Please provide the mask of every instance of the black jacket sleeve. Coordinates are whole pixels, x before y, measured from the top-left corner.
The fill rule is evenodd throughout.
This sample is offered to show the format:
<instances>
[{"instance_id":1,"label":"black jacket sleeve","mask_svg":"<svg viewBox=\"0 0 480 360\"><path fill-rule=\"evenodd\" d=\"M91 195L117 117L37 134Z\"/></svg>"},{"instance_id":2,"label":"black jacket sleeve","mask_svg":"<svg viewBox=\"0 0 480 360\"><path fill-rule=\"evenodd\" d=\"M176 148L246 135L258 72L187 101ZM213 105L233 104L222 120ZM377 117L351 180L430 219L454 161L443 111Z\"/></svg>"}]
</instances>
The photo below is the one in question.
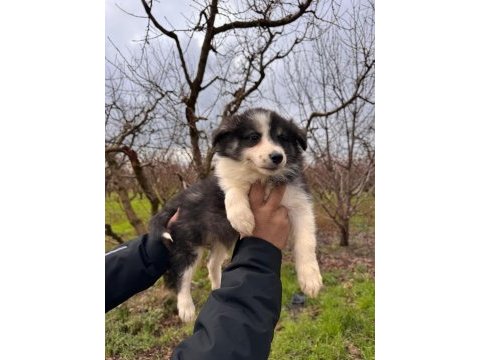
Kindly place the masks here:
<instances>
[{"instance_id":1,"label":"black jacket sleeve","mask_svg":"<svg viewBox=\"0 0 480 360\"><path fill-rule=\"evenodd\" d=\"M280 278L281 251L269 243L261 239L249 237L238 241L233 256L231 264L224 270L220 288L212 292L202 309L195 323L193 335L182 342L174 351L171 359L201 360L205 359L214 360L223 360L252 359L259 360L268 358L271 342L273 338L274 329L280 315L282 290Z\"/></svg>"},{"instance_id":2,"label":"black jacket sleeve","mask_svg":"<svg viewBox=\"0 0 480 360\"><path fill-rule=\"evenodd\" d=\"M148 235L144 235L136 239L126 243L105 254L105 311L107 312L137 293L144 290L153 285L166 270L169 266L169 253L164 244L159 241L154 244L149 243Z\"/></svg>"}]
</instances>

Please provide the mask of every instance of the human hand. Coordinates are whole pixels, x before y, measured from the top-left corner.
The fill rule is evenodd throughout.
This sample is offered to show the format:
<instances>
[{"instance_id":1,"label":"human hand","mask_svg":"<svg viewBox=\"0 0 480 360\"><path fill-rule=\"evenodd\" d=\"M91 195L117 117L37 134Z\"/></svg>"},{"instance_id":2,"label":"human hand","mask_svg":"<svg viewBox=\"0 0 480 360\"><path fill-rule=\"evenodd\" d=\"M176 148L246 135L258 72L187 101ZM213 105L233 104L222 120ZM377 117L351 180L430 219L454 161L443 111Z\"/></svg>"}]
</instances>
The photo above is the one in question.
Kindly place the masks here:
<instances>
[{"instance_id":1,"label":"human hand","mask_svg":"<svg viewBox=\"0 0 480 360\"><path fill-rule=\"evenodd\" d=\"M258 182L252 184L249 195L250 206L255 219L255 226L252 235L265 240L281 250L286 246L290 229L290 224L287 209L280 204L286 189L286 185L282 184L274 187L266 200L264 200L265 196L265 187Z\"/></svg>"}]
</instances>

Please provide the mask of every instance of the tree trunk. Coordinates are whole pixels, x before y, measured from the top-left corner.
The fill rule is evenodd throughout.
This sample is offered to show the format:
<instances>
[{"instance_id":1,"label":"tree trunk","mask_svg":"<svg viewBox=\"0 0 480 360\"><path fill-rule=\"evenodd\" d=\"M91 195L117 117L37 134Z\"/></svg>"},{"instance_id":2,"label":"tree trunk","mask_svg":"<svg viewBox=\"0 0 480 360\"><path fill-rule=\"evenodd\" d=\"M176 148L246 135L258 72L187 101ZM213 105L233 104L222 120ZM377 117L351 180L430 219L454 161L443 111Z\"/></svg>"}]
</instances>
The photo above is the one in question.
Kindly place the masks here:
<instances>
[{"instance_id":1,"label":"tree trunk","mask_svg":"<svg viewBox=\"0 0 480 360\"><path fill-rule=\"evenodd\" d=\"M214 30L215 19L218 12L218 0L213 0L210 4L210 9L207 21L204 39L201 47L195 79L193 81L190 86L190 93L188 98L185 102L186 108L186 117L189 128L189 132L193 158L193 161L196 168L197 175L202 179L207 177L210 169L205 166L200 148L200 133L196 125L198 119L195 114L195 110L200 92L202 91L202 84L207 64L209 54L212 49L212 41L215 35Z\"/></svg>"},{"instance_id":2,"label":"tree trunk","mask_svg":"<svg viewBox=\"0 0 480 360\"><path fill-rule=\"evenodd\" d=\"M342 226L340 226L340 246L348 246L349 244L349 235L350 237L349 228L349 220L344 220Z\"/></svg>"},{"instance_id":3,"label":"tree trunk","mask_svg":"<svg viewBox=\"0 0 480 360\"><path fill-rule=\"evenodd\" d=\"M187 106L186 112L186 116L189 128L189 134L191 146L193 161L197 175L201 178L205 177L201 152L199 142L199 132L196 126L196 118L193 111Z\"/></svg>"},{"instance_id":4,"label":"tree trunk","mask_svg":"<svg viewBox=\"0 0 480 360\"><path fill-rule=\"evenodd\" d=\"M151 211L152 216L157 213L160 201L153 188L141 165L136 152L132 149L126 146L121 149L128 157L129 159L137 181L150 203Z\"/></svg>"},{"instance_id":5,"label":"tree trunk","mask_svg":"<svg viewBox=\"0 0 480 360\"><path fill-rule=\"evenodd\" d=\"M137 215L132 207L128 193L125 187L119 184L117 190L121 203L127 218L129 222L134 228L138 236L147 233L146 227Z\"/></svg>"},{"instance_id":6,"label":"tree trunk","mask_svg":"<svg viewBox=\"0 0 480 360\"><path fill-rule=\"evenodd\" d=\"M131 204L127 189L122 183L119 177L118 170L119 172L119 166L112 154L106 154L106 159L110 169L112 173L117 194L119 195L120 201L123 208L126 216L129 222L135 230L138 235L141 235L147 233L146 227L137 215L134 210Z\"/></svg>"}]
</instances>

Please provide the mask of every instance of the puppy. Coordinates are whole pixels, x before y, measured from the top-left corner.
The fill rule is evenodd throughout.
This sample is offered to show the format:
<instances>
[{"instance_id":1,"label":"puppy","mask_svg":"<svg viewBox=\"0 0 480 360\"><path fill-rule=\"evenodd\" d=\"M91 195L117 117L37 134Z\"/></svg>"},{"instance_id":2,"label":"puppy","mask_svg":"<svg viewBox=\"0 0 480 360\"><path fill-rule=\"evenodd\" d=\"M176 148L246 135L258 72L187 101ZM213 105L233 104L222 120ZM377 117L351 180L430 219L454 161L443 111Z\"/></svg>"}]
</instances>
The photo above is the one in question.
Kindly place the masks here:
<instances>
[{"instance_id":1,"label":"puppy","mask_svg":"<svg viewBox=\"0 0 480 360\"><path fill-rule=\"evenodd\" d=\"M194 184L167 203L163 210L154 216L150 223L150 237L154 240L161 240L169 246L171 253L171 267L164 277L166 285L176 291L178 312L182 321L187 322L195 319L195 309L190 292L191 283L195 268L204 248L210 248L210 254L207 266L212 289L219 288L221 279L221 266L240 234L251 235L255 224L253 215L249 205L248 193L252 184L258 180L267 185L267 193L275 184L286 183L287 187L281 204L287 208L291 224L289 242L293 248L296 272L301 290L310 297L316 297L323 283L316 256L316 228L311 198L303 173L303 151L307 148L306 133L299 129L292 121L288 121L273 111L257 108L224 119L213 135L213 144L217 156L214 174ZM179 208L178 218L167 232L166 223Z\"/></svg>"}]
</instances>

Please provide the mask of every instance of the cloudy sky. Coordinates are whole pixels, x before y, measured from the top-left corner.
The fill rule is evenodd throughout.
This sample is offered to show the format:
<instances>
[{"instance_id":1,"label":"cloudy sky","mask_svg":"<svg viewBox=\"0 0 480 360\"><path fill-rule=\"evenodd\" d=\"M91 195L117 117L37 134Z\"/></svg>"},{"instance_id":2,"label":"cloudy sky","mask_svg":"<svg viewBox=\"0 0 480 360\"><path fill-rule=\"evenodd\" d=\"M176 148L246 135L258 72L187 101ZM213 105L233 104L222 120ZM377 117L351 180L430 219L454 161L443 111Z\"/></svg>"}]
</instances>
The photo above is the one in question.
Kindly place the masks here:
<instances>
[{"instance_id":1,"label":"cloudy sky","mask_svg":"<svg viewBox=\"0 0 480 360\"><path fill-rule=\"evenodd\" d=\"M112 58L116 52L108 40L108 38L121 50L132 51L140 46L138 40L144 39L147 22L145 16L145 12L140 0L106 0L105 17L105 30L106 58ZM159 12L155 11L155 13L160 21L163 20L163 25L169 29L174 27L181 26L185 23L185 17L190 17L193 11L189 5L190 1L186 0L178 0L176 1L164 1L161 3L161 16L158 16ZM140 18L130 15L125 12L142 17ZM160 4L155 3L156 7Z\"/></svg>"},{"instance_id":2,"label":"cloudy sky","mask_svg":"<svg viewBox=\"0 0 480 360\"><path fill-rule=\"evenodd\" d=\"M118 53L116 46L129 60L134 52L139 54L145 35L147 21L143 7L140 0L133 1L129 0L107 0L105 12L105 55L108 60L114 60ZM192 6L192 1L182 0L178 1L163 1L154 5L154 14L166 29L185 28L187 19L196 19L198 12ZM216 102L218 94L212 86L201 93L197 104L199 113L212 119L215 115L219 115L222 104L222 99ZM194 69L198 60L198 55L203 39L202 33L195 33L192 41L188 46L188 51L186 55L186 60L190 69ZM168 38L158 44L165 54L173 44ZM188 38L179 32L179 38L183 48L187 49ZM211 54L208 60L208 66L215 66L216 57ZM207 67L205 82L214 76L209 74L209 68ZM106 70L110 65L106 63ZM219 23L223 20L218 18Z\"/></svg>"},{"instance_id":3,"label":"cloudy sky","mask_svg":"<svg viewBox=\"0 0 480 360\"><path fill-rule=\"evenodd\" d=\"M106 0L105 18L105 46L106 58L113 61L118 55L117 47L129 61L134 53L138 54L142 46L148 22L140 0ZM274 108L288 117L298 118L306 122L305 114L301 114L301 110L287 93L283 86L277 86L284 71L284 61L273 62L267 70L267 75L259 89L263 93L256 92L245 101L244 106L261 106L269 108ZM197 21L198 11L192 5L192 1L187 0L171 1L165 0L160 3L155 2L153 12L162 25L168 29L179 29L186 28L187 19ZM215 90L216 83L201 93L197 104L199 115L208 117L210 119L220 114L225 103L231 99L226 96L219 96L221 91ZM190 74L194 72L198 58L198 53L204 36L200 33L196 33L185 57L190 69ZM217 57L212 52L209 56L204 82L205 83L218 74ZM156 43L156 49L160 49L160 53L167 53L173 44L172 40L164 38L161 42ZM290 47L292 38L285 37L279 39L277 50L283 51ZM178 32L183 49L187 49L187 37ZM238 57L233 59L234 67L241 67L243 58ZM350 1L346 1L341 4L343 10L349 7ZM272 101L276 95L282 99L280 103ZM298 48L308 46L306 42L296 47ZM226 20L224 18L217 18L219 23ZM228 4L235 5L235 0ZM326 11L330 12L330 8L326 7ZM107 62L106 66L107 70L110 66ZM212 70L209 74L209 66Z\"/></svg>"}]
</instances>

